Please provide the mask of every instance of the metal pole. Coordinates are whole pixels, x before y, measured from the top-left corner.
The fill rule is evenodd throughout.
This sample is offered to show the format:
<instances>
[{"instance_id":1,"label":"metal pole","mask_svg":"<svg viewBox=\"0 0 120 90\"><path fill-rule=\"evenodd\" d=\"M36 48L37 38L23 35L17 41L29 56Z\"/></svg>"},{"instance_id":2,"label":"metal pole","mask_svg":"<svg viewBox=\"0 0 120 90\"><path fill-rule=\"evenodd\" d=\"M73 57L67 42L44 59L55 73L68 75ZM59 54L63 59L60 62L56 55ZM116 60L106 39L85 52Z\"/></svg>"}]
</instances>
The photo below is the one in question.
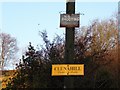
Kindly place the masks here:
<instances>
[{"instance_id":1,"label":"metal pole","mask_svg":"<svg viewBox=\"0 0 120 90\"><path fill-rule=\"evenodd\" d=\"M66 64L70 64L74 63L74 39L75 35L74 37L75 32L75 28L73 27L69 27L71 28L66 27L66 32L65 41L66 39L65 44L65 62ZM67 0L66 5L66 14L75 14L75 0ZM74 80L74 78L70 76L66 76L64 79L64 88L73 88Z\"/></svg>"}]
</instances>

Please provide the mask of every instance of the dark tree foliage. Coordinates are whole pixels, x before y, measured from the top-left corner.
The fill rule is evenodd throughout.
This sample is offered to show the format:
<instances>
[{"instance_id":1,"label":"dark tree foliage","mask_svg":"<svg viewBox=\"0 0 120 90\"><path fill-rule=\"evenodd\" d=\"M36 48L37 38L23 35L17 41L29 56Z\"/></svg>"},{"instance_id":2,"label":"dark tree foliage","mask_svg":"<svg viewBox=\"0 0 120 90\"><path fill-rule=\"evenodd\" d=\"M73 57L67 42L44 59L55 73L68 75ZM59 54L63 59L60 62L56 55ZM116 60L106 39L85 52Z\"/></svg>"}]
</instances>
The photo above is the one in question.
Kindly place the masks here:
<instances>
[{"instance_id":1,"label":"dark tree foliage","mask_svg":"<svg viewBox=\"0 0 120 90\"><path fill-rule=\"evenodd\" d=\"M42 35L44 42L45 40L45 43L46 47L41 49L40 51L36 51L32 45L31 46L31 42L29 45L28 50L25 55L24 55L20 61L19 65L17 65L16 72L14 75L14 76L10 81L5 89L18 89L25 88L29 89L34 88L62 88L63 86L63 79L65 78L61 77L60 78L58 77L52 77L51 74L52 63L57 63L57 59L59 64L63 60L63 56L60 55L63 53L62 47L59 47L63 44L61 42L59 45L59 46L55 44L55 41L57 41L57 43L60 43L56 40L60 39L60 37L58 37L50 44L46 37L44 39L45 33L46 32L42 33L43 37Z\"/></svg>"},{"instance_id":2,"label":"dark tree foliage","mask_svg":"<svg viewBox=\"0 0 120 90\"><path fill-rule=\"evenodd\" d=\"M65 43L64 39L59 36L56 36L52 42L48 39L47 33L45 30L44 32L40 32L41 37L42 37L44 42L44 46L43 47L42 45L40 50L35 50L31 43L29 45L28 50L24 56L23 57L21 61L17 67L15 75L8 84L6 88L4 89L11 89L16 88L14 89L23 88L28 88L26 89L35 88L63 88L64 86L64 77L60 76L59 77L51 76L51 72L52 64L59 64L64 63L64 54L65 50L64 49ZM103 40L100 39L104 37L102 36L100 37L98 41L93 41L98 37L96 36L100 36L102 34L98 35L100 33L99 32L94 35L92 35L92 30L94 30L96 23L93 23L91 26L86 28L81 28L85 31L84 35L76 31L74 47L75 54L74 61L75 64L84 64L85 75L83 76L75 76L74 79L74 87L77 88L108 88L115 87L113 83L115 81L113 76L105 66L109 64L110 64L113 59L109 56L112 55L111 50L113 50L115 45L114 46L115 43L113 42L109 44L109 42L110 40L102 42L103 48L98 42ZM101 27L99 28L99 24L97 24L97 26L99 30ZM101 46L101 48L99 48L96 47ZM105 46L106 42L108 44Z\"/></svg>"}]
</instances>

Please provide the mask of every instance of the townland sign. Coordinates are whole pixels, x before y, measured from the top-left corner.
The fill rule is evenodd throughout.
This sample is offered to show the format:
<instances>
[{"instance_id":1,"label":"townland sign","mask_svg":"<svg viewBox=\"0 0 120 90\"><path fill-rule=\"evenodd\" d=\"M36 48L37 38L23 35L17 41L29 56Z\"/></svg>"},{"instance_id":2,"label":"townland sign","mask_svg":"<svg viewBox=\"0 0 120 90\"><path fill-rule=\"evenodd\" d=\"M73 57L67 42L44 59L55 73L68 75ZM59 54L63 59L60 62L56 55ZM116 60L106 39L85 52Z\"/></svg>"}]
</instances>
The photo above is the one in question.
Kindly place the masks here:
<instances>
[{"instance_id":1,"label":"townland sign","mask_svg":"<svg viewBox=\"0 0 120 90\"><path fill-rule=\"evenodd\" d=\"M82 64L56 64L52 65L52 76L58 76L71 75L84 75L84 65Z\"/></svg>"}]
</instances>

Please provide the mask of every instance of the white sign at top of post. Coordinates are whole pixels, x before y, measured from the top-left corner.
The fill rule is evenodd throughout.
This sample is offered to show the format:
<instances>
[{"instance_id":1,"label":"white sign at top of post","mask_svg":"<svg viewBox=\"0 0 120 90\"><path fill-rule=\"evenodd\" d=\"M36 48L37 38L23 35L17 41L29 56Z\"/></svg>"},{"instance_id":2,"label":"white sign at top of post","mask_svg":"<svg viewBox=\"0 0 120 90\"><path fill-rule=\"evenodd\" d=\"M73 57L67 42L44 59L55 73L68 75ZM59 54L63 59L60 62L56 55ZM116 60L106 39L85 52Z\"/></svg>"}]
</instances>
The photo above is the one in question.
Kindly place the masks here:
<instances>
[{"instance_id":1,"label":"white sign at top of post","mask_svg":"<svg viewBox=\"0 0 120 90\"><path fill-rule=\"evenodd\" d=\"M79 18L80 14L61 14L60 17L60 27L79 27Z\"/></svg>"}]
</instances>

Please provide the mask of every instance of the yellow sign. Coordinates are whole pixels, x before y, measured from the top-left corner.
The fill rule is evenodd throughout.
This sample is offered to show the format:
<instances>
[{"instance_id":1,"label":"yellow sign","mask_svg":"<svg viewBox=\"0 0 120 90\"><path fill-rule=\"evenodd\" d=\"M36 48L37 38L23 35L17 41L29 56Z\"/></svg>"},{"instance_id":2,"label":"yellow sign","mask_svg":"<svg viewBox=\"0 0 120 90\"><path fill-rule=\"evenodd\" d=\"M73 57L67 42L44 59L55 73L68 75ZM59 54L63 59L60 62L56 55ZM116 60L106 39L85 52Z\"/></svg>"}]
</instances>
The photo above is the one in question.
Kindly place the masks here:
<instances>
[{"instance_id":1,"label":"yellow sign","mask_svg":"<svg viewBox=\"0 0 120 90\"><path fill-rule=\"evenodd\" d=\"M52 66L52 76L63 76L76 75L84 75L84 64L55 64L53 65Z\"/></svg>"}]
</instances>

